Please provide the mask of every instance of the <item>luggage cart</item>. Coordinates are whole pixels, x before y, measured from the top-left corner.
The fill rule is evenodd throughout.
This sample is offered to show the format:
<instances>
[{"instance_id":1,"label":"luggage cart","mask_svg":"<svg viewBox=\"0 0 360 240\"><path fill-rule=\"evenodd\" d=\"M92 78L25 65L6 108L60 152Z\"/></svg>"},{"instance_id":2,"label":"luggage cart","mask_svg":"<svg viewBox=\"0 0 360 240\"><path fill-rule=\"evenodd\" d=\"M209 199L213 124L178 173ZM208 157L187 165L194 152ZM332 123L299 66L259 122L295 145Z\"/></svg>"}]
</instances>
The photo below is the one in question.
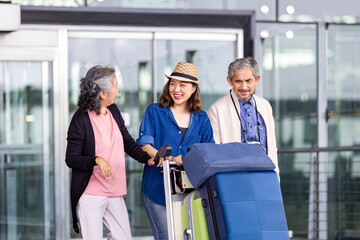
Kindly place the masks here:
<instances>
[{"instance_id":1,"label":"luggage cart","mask_svg":"<svg viewBox=\"0 0 360 240\"><path fill-rule=\"evenodd\" d=\"M171 148L170 145L167 149L165 157L163 163L163 174L165 195L166 211L167 218L168 238L170 240L177 240L184 239L184 236L182 226L181 209L181 205L183 201L187 195L187 192L177 193L175 189L176 187L175 179L173 180L174 184L174 188L173 189L171 177L172 179L172 166L176 166L175 162L169 160L168 156L169 157L171 153ZM189 189L193 188L189 181L184 181L182 185L184 188ZM182 179L187 179L186 177Z\"/></svg>"},{"instance_id":2,"label":"luggage cart","mask_svg":"<svg viewBox=\"0 0 360 240\"><path fill-rule=\"evenodd\" d=\"M167 221L168 235L168 239L171 240L175 240L174 216L173 208L173 204L171 188L170 169L170 162L168 158L168 156L166 156L164 161L163 164L163 169L164 187L165 193L166 211Z\"/></svg>"}]
</instances>

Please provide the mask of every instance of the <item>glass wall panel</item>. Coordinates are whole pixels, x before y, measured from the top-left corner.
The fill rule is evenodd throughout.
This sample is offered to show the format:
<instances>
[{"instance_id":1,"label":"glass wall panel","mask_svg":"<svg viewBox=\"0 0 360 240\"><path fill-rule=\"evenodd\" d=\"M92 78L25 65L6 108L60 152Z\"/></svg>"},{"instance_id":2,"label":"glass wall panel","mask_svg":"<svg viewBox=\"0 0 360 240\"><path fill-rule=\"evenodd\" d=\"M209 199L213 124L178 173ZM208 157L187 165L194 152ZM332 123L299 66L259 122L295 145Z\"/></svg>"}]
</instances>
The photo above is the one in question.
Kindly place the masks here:
<instances>
[{"instance_id":1,"label":"glass wall panel","mask_svg":"<svg viewBox=\"0 0 360 240\"><path fill-rule=\"evenodd\" d=\"M124 118L127 128L135 140L138 136L138 134L141 118L145 107L152 102L151 65L151 40L121 39L112 39L70 38L68 43L69 51L69 100L70 118L77 108L77 103L79 92L79 83L81 78L84 77L88 69L95 65L110 65L115 68L119 86L119 93L115 100ZM143 206L141 198L141 188L142 164L135 161L126 155L126 160L128 193L125 198L128 210L133 236L146 235L151 235L151 230ZM82 237L76 236L72 230L72 237Z\"/></svg>"},{"instance_id":2,"label":"glass wall panel","mask_svg":"<svg viewBox=\"0 0 360 240\"><path fill-rule=\"evenodd\" d=\"M328 122L328 138L329 146L349 146L360 145L360 68L360 26L356 25L334 25L330 24L328 30L328 91L328 108L332 116Z\"/></svg>"},{"instance_id":3,"label":"glass wall panel","mask_svg":"<svg viewBox=\"0 0 360 240\"><path fill-rule=\"evenodd\" d=\"M307 239L308 223L309 195L310 164L311 153L282 153L278 155L280 170L281 187L284 204L288 227L288 230L291 231L295 239Z\"/></svg>"},{"instance_id":4,"label":"glass wall panel","mask_svg":"<svg viewBox=\"0 0 360 240\"><path fill-rule=\"evenodd\" d=\"M54 157L53 140L52 77L52 64L47 62L0 61L0 184L0 239L8 240L19 239L55 239L54 198Z\"/></svg>"},{"instance_id":5,"label":"glass wall panel","mask_svg":"<svg viewBox=\"0 0 360 240\"><path fill-rule=\"evenodd\" d=\"M327 170L328 180L328 239L360 239L360 152L342 151L344 152L334 152L328 153L328 166Z\"/></svg>"},{"instance_id":6,"label":"glass wall panel","mask_svg":"<svg viewBox=\"0 0 360 240\"><path fill-rule=\"evenodd\" d=\"M159 97L162 91L164 84L168 81L164 74L170 75L178 62L183 61L194 63L198 68L198 79L203 83L200 85L201 93L201 97L203 104L203 109L207 110L211 104L228 92L231 88L226 80L227 74L227 70L229 63L235 59L235 41L212 41L178 40L157 40L157 69L156 73L157 89L157 97Z\"/></svg>"},{"instance_id":7,"label":"glass wall panel","mask_svg":"<svg viewBox=\"0 0 360 240\"><path fill-rule=\"evenodd\" d=\"M257 87L256 94L263 95L271 104L273 108L276 125L276 135L278 148L300 148L313 147L317 145L317 123L316 119L317 113L317 74L316 25L284 24L272 24L257 23L257 37L261 43L261 60L258 59L262 73L260 81Z\"/></svg>"},{"instance_id":8,"label":"glass wall panel","mask_svg":"<svg viewBox=\"0 0 360 240\"><path fill-rule=\"evenodd\" d=\"M360 22L359 11L358 13L359 4L359 0L344 0L340 1L336 0L319 0L315 1L309 0L298 1L294 0L279 0L278 3L279 19L277 19L281 21L304 22L311 22L320 21L340 23L340 22L349 23L353 23Z\"/></svg>"}]
</instances>

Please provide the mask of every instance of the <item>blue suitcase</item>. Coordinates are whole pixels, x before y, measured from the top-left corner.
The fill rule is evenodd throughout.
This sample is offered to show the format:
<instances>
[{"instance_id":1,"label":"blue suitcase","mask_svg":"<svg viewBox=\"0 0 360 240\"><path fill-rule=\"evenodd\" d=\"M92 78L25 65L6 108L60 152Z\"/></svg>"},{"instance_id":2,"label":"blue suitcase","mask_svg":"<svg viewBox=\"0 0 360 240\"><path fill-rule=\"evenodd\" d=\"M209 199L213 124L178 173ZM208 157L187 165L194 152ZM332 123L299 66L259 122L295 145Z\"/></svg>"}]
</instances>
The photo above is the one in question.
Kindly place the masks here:
<instances>
[{"instance_id":1,"label":"blue suitcase","mask_svg":"<svg viewBox=\"0 0 360 240\"><path fill-rule=\"evenodd\" d=\"M209 233L209 239L220 239L239 240L243 239L250 240L289 240L286 220L280 188L277 175L274 171L239 171L237 172L226 172L218 173L208 179L200 188L200 194L203 199L203 203L207 225Z\"/></svg>"}]
</instances>

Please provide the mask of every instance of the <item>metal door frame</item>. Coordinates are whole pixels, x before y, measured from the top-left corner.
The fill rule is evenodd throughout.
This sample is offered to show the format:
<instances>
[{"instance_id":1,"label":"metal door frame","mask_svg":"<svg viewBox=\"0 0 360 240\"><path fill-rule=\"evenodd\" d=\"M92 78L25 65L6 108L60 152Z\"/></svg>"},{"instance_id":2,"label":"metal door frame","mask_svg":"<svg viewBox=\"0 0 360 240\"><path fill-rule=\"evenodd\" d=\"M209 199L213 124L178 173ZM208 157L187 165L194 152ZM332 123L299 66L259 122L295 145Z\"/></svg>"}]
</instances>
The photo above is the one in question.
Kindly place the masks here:
<instances>
[{"instance_id":1,"label":"metal door frame","mask_svg":"<svg viewBox=\"0 0 360 240\"><path fill-rule=\"evenodd\" d=\"M26 39L15 39L20 42L24 41L25 44L18 47L10 46L5 47L0 45L0 61L33 61L42 62L43 67L42 71L43 85L43 118L49 118L49 107L44 101L52 102L53 114L53 129L49 129L49 126L44 126L44 135L49 133L53 130L54 142L54 149L51 149L45 138L43 147L44 157L44 161L50 160L44 155L49 154L54 150L54 186L50 186L54 188L55 200L55 214L54 218L55 222L55 239L69 239L70 234L68 224L70 218L69 213L70 206L69 205L69 171L64 163L66 134L66 130L64 126L68 125L68 103L67 87L68 83L67 78L67 34L66 30L59 29L58 31L58 46L49 47L35 46L26 46ZM51 200L48 192L50 180L48 176L44 176L44 202L45 200L44 211L45 215L44 220L44 233L45 239L50 239L50 224L49 215L52 210L45 202ZM44 88L50 84L52 85L53 99L50 99L47 90ZM48 162L44 162L44 174L49 166ZM52 74L52 83L49 82L49 74ZM48 68L50 63L52 66L51 70Z\"/></svg>"}]
</instances>

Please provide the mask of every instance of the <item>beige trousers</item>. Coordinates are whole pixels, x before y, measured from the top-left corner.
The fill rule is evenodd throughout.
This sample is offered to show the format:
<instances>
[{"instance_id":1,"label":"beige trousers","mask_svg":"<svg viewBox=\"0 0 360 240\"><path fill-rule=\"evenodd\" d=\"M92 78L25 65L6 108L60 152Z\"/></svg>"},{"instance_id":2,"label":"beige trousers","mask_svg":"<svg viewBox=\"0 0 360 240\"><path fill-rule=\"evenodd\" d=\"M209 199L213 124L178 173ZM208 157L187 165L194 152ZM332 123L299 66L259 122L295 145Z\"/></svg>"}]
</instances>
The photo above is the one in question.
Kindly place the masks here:
<instances>
[{"instance_id":1,"label":"beige trousers","mask_svg":"<svg viewBox=\"0 0 360 240\"><path fill-rule=\"evenodd\" d=\"M117 240L130 239L132 238L127 209L123 197L107 197L83 194L79 200L77 207L77 214L80 224L82 236L84 240L103 240L103 223L109 231L107 238L109 240Z\"/></svg>"}]
</instances>

